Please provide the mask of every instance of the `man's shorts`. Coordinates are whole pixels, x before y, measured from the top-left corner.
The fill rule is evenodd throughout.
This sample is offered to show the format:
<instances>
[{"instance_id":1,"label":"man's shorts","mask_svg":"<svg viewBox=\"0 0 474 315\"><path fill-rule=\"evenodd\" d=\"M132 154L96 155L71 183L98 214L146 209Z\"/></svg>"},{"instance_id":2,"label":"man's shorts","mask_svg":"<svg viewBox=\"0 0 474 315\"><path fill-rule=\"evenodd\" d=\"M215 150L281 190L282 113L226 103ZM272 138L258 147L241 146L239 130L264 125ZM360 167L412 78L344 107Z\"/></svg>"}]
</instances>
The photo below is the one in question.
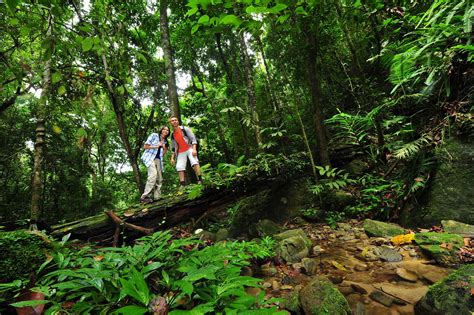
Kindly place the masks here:
<instances>
[{"instance_id":1,"label":"man's shorts","mask_svg":"<svg viewBox=\"0 0 474 315\"><path fill-rule=\"evenodd\" d=\"M177 171L185 171L186 169L187 158L189 159L191 166L193 166L199 164L198 158L194 156L193 156L192 152L193 150L191 147L189 150L178 154L177 158L176 167Z\"/></svg>"}]
</instances>

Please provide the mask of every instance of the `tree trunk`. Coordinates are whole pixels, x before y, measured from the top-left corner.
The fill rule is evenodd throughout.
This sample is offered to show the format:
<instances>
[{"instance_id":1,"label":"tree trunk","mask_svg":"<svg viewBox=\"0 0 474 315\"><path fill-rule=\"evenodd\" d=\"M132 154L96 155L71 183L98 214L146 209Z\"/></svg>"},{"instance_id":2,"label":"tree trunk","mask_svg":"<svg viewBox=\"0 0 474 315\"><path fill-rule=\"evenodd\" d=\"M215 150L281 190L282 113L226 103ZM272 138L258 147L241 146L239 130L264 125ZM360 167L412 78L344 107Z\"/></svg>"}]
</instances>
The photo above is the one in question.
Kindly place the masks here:
<instances>
[{"instance_id":1,"label":"tree trunk","mask_svg":"<svg viewBox=\"0 0 474 315\"><path fill-rule=\"evenodd\" d=\"M107 63L107 60L104 51L101 56L104 68L105 80L111 102L113 106L115 114L119 129L119 134L124 146L130 163L134 174L134 178L138 188L141 193L143 188L140 171L137 163L137 159L131 147L129 139L127 134L124 120L123 115L123 111L121 107L119 98L114 89L110 80L110 74Z\"/></svg>"},{"instance_id":2,"label":"tree trunk","mask_svg":"<svg viewBox=\"0 0 474 315\"><path fill-rule=\"evenodd\" d=\"M226 162L229 163L231 162L231 158L232 156L228 147L224 132L222 128L222 125L219 113L216 109L213 102L207 95L205 90L205 86L198 69L199 68L193 65L193 66L196 69L192 72L195 72L201 85L201 91L203 95L208 101L210 105L211 111L214 117L216 123L217 131L221 147L222 146L223 151ZM193 85L194 83L194 77L193 80Z\"/></svg>"},{"instance_id":3,"label":"tree trunk","mask_svg":"<svg viewBox=\"0 0 474 315\"><path fill-rule=\"evenodd\" d=\"M167 75L168 83L168 99L171 107L172 115L176 116L181 123L180 111L178 97L175 75L175 71L174 67L172 46L171 45L169 31L169 27L167 12L168 6L166 0L160 0L160 26L162 45L164 56L165 66Z\"/></svg>"},{"instance_id":4,"label":"tree trunk","mask_svg":"<svg viewBox=\"0 0 474 315\"><path fill-rule=\"evenodd\" d=\"M335 0L335 6L337 14L339 18L338 21L341 28L346 39L351 55L351 59L357 70L359 75L363 78L365 77L365 76L357 55L357 51L354 42L353 42L351 33L346 23L343 18L343 13L340 6L339 0Z\"/></svg>"},{"instance_id":5,"label":"tree trunk","mask_svg":"<svg viewBox=\"0 0 474 315\"><path fill-rule=\"evenodd\" d=\"M311 31L307 32L308 50L308 67L307 69L310 88L314 119L316 138L319 158L321 165L330 165L327 136L326 130L324 124L324 120L322 106L320 83L319 77L318 75L317 58L319 54L317 40L314 34Z\"/></svg>"},{"instance_id":6,"label":"tree trunk","mask_svg":"<svg viewBox=\"0 0 474 315\"><path fill-rule=\"evenodd\" d=\"M45 140L45 130L46 110L50 93L51 77L51 56L45 62L43 75L42 90L38 106L37 120L35 134L34 159L32 182L31 219L31 229L37 229L36 223L38 222L41 216L43 197L42 169L43 165ZM53 24L51 12L48 18L48 28L46 34L47 39L52 37L52 26ZM49 49L53 49L53 47L49 47ZM52 41L50 41L50 42L52 46Z\"/></svg>"},{"instance_id":7,"label":"tree trunk","mask_svg":"<svg viewBox=\"0 0 474 315\"><path fill-rule=\"evenodd\" d=\"M232 100L234 103L235 99L231 96L234 94L234 86L236 83L232 74L232 72L227 62L227 58L223 51L221 41L220 42L221 36L219 32L215 34L216 45L218 49L219 55L219 59L221 60L224 70L226 73L228 84L230 86L228 90ZM244 124L239 124L242 136L244 147L245 154L248 158L250 155L249 142L248 138L247 129L242 125ZM241 122L241 115L237 112L237 121ZM229 115L233 115L230 112Z\"/></svg>"},{"instance_id":8,"label":"tree trunk","mask_svg":"<svg viewBox=\"0 0 474 315\"><path fill-rule=\"evenodd\" d=\"M244 68L245 76L245 80L247 89L247 93L249 105L252 117L252 124L255 131L255 136L257 145L259 150L262 148L263 141L261 136L259 116L257 111L257 107L255 93L255 88L253 78L253 73L249 55L248 56L247 47L244 36L242 32L240 35L240 41L242 53L242 59Z\"/></svg>"}]
</instances>

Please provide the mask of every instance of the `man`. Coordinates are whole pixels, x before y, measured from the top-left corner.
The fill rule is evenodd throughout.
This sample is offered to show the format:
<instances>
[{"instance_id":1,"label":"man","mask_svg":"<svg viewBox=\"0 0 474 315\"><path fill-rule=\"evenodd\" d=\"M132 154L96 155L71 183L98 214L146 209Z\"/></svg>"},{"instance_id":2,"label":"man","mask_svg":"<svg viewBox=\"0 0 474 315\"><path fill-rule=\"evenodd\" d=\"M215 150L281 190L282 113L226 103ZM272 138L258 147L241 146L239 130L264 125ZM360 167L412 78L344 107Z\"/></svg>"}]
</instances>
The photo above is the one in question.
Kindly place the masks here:
<instances>
[{"instance_id":1,"label":"man","mask_svg":"<svg viewBox=\"0 0 474 315\"><path fill-rule=\"evenodd\" d=\"M147 182L143 193L140 200L143 203L149 203L160 198L161 194L161 188L163 179L162 175L163 167L163 158L167 150L167 140L169 133L169 129L166 125L160 128L159 133L152 133L147 139L144 145L145 151L141 159L147 168L148 174ZM153 193L153 199L149 198Z\"/></svg>"},{"instance_id":2,"label":"man","mask_svg":"<svg viewBox=\"0 0 474 315\"><path fill-rule=\"evenodd\" d=\"M170 116L170 124L172 125L173 131L171 135L171 145L173 153L171 159L171 164L174 165L176 160L176 168L178 172L181 187L185 185L185 172L188 158L198 179L198 184L202 184L202 179L201 172L197 155L197 140L190 128L184 126L180 126L178 118L174 116Z\"/></svg>"}]
</instances>

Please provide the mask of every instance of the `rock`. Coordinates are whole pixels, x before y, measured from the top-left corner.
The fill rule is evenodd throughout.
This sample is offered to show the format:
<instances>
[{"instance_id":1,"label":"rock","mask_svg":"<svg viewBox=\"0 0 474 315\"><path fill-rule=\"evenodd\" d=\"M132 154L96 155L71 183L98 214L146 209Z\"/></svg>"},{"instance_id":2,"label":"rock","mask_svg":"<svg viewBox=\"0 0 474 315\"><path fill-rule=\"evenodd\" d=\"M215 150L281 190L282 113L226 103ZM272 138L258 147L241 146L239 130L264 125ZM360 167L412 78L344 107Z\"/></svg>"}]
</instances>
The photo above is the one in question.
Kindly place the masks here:
<instances>
[{"instance_id":1,"label":"rock","mask_svg":"<svg viewBox=\"0 0 474 315\"><path fill-rule=\"evenodd\" d=\"M391 306L393 302L393 298L386 294L380 291L376 290L374 290L369 296L375 301L376 301L387 307Z\"/></svg>"},{"instance_id":2,"label":"rock","mask_svg":"<svg viewBox=\"0 0 474 315\"><path fill-rule=\"evenodd\" d=\"M290 230L277 234L276 233L273 237L280 242L278 242L276 252L281 258L287 262L292 263L298 262L309 255L309 250L312 244L302 229L297 229L295 230Z\"/></svg>"},{"instance_id":3,"label":"rock","mask_svg":"<svg viewBox=\"0 0 474 315\"><path fill-rule=\"evenodd\" d=\"M319 264L319 260L318 260L311 258L303 258L301 262L304 270L307 275L312 275L317 273Z\"/></svg>"},{"instance_id":4,"label":"rock","mask_svg":"<svg viewBox=\"0 0 474 315\"><path fill-rule=\"evenodd\" d=\"M229 234L228 230L224 228L220 228L216 233L216 240L217 242L222 241L228 239L229 235Z\"/></svg>"},{"instance_id":5,"label":"rock","mask_svg":"<svg viewBox=\"0 0 474 315\"><path fill-rule=\"evenodd\" d=\"M339 222L337 224L338 229L345 230L343 231L348 231L352 229L352 227L349 223Z\"/></svg>"},{"instance_id":6,"label":"rock","mask_svg":"<svg viewBox=\"0 0 474 315\"><path fill-rule=\"evenodd\" d=\"M324 252L324 248L323 250L322 247L318 245L317 245L313 247L312 252L314 256L318 256L322 253Z\"/></svg>"},{"instance_id":7,"label":"rock","mask_svg":"<svg viewBox=\"0 0 474 315\"><path fill-rule=\"evenodd\" d=\"M442 220L441 222L445 232L453 234L457 234L462 236L465 237L474 237L474 225L471 225L459 222L452 220Z\"/></svg>"},{"instance_id":8,"label":"rock","mask_svg":"<svg viewBox=\"0 0 474 315\"><path fill-rule=\"evenodd\" d=\"M202 230L197 234L201 240L206 241L216 242L217 239L216 234L209 231Z\"/></svg>"},{"instance_id":9,"label":"rock","mask_svg":"<svg viewBox=\"0 0 474 315\"><path fill-rule=\"evenodd\" d=\"M362 260L369 261L374 261L379 260L379 257L376 252L377 252L377 247L373 246L368 246L363 248L361 253L357 255L356 256L356 257L360 257Z\"/></svg>"},{"instance_id":10,"label":"rock","mask_svg":"<svg viewBox=\"0 0 474 315\"><path fill-rule=\"evenodd\" d=\"M361 294L367 294L368 292L364 287L359 284L355 283L351 283L351 288L355 291Z\"/></svg>"},{"instance_id":11,"label":"rock","mask_svg":"<svg viewBox=\"0 0 474 315\"><path fill-rule=\"evenodd\" d=\"M471 293L471 290L474 286L474 264L465 265L460 268L441 281L429 287L429 289L425 296L416 304L415 309L417 314L454 314L471 314L474 309L474 300Z\"/></svg>"},{"instance_id":12,"label":"rock","mask_svg":"<svg viewBox=\"0 0 474 315\"><path fill-rule=\"evenodd\" d=\"M397 301L397 303L402 305L407 303L412 304L417 303L426 293L428 289L426 286L417 287L413 287L412 283L404 285L400 283L394 284L388 283L384 282L386 283L373 284L374 287L379 290L385 292L391 296L394 302L398 299L402 301Z\"/></svg>"},{"instance_id":13,"label":"rock","mask_svg":"<svg viewBox=\"0 0 474 315\"><path fill-rule=\"evenodd\" d=\"M275 290L279 290L281 286L279 282L275 280L273 280L271 284L272 284L272 289Z\"/></svg>"},{"instance_id":14,"label":"rock","mask_svg":"<svg viewBox=\"0 0 474 315\"><path fill-rule=\"evenodd\" d=\"M277 247L277 252L280 257L285 261L291 263L297 262L304 258L305 258L309 255L309 251L303 239L298 236L294 236L296 237L291 237L280 242Z\"/></svg>"},{"instance_id":15,"label":"rock","mask_svg":"<svg viewBox=\"0 0 474 315\"><path fill-rule=\"evenodd\" d=\"M442 148L439 151L438 161L442 161L432 180L431 188L427 194L427 202L422 211L411 212L414 214L420 213L415 217L406 218L414 225L422 224L426 226L438 225L441 220L455 220L464 222L468 224L474 224L474 186L471 181L474 177L474 137L470 136L463 139L452 138L446 141Z\"/></svg>"},{"instance_id":16,"label":"rock","mask_svg":"<svg viewBox=\"0 0 474 315\"><path fill-rule=\"evenodd\" d=\"M364 222L364 229L366 233L370 236L383 237L392 237L397 235L404 234L404 229L396 224L388 223L383 222L369 219L365 219Z\"/></svg>"},{"instance_id":17,"label":"rock","mask_svg":"<svg viewBox=\"0 0 474 315\"><path fill-rule=\"evenodd\" d=\"M278 272L274 265L262 265L260 268L260 272L262 276L269 277L271 277L277 274Z\"/></svg>"},{"instance_id":18,"label":"rock","mask_svg":"<svg viewBox=\"0 0 474 315\"><path fill-rule=\"evenodd\" d=\"M366 271L368 268L369 267L365 264L358 263L354 266L354 270L359 272L364 271Z\"/></svg>"},{"instance_id":19,"label":"rock","mask_svg":"<svg viewBox=\"0 0 474 315\"><path fill-rule=\"evenodd\" d=\"M325 193L323 199L324 208L328 210L333 212L337 212L343 209L347 206L353 204L355 200L355 197L351 194L345 191L341 190L332 190Z\"/></svg>"},{"instance_id":20,"label":"rock","mask_svg":"<svg viewBox=\"0 0 474 315\"><path fill-rule=\"evenodd\" d=\"M282 306L286 309L297 315L302 314L300 301L299 300L299 291L301 290L296 290L289 292L283 299Z\"/></svg>"},{"instance_id":21,"label":"rock","mask_svg":"<svg viewBox=\"0 0 474 315\"><path fill-rule=\"evenodd\" d=\"M386 247L378 247L375 253L381 260L389 262L398 262L403 260L403 256L400 253L393 249Z\"/></svg>"},{"instance_id":22,"label":"rock","mask_svg":"<svg viewBox=\"0 0 474 315\"><path fill-rule=\"evenodd\" d=\"M359 159L355 159L350 162L343 167L351 174L356 176L360 176L362 175L369 169L370 165L365 161Z\"/></svg>"},{"instance_id":23,"label":"rock","mask_svg":"<svg viewBox=\"0 0 474 315\"><path fill-rule=\"evenodd\" d=\"M456 253L460 248L464 246L464 240L462 236L455 234L443 233L427 232L422 233L417 233L415 236L415 242L420 245L420 248L427 253L436 260L436 262L442 265L446 266L450 266L455 265L459 263L459 258Z\"/></svg>"},{"instance_id":24,"label":"rock","mask_svg":"<svg viewBox=\"0 0 474 315\"><path fill-rule=\"evenodd\" d=\"M273 235L273 238L278 241L279 241L292 237L296 236L300 236L306 242L304 243L308 246L308 250L311 247L312 243L307 236L305 232L301 229L294 229L292 230L287 230L283 232Z\"/></svg>"},{"instance_id":25,"label":"rock","mask_svg":"<svg viewBox=\"0 0 474 315\"><path fill-rule=\"evenodd\" d=\"M338 288L340 292L346 296L354 292L353 288L350 286L339 286Z\"/></svg>"},{"instance_id":26,"label":"rock","mask_svg":"<svg viewBox=\"0 0 474 315\"><path fill-rule=\"evenodd\" d=\"M343 278L341 275L328 275L327 277L331 282L332 283L337 285L338 284L342 283L344 279Z\"/></svg>"},{"instance_id":27,"label":"rock","mask_svg":"<svg viewBox=\"0 0 474 315\"><path fill-rule=\"evenodd\" d=\"M276 223L268 219L263 219L258 222L256 226L258 236L262 238L266 236L272 236L275 234L279 233L281 230L280 226L276 224Z\"/></svg>"},{"instance_id":28,"label":"rock","mask_svg":"<svg viewBox=\"0 0 474 315\"><path fill-rule=\"evenodd\" d=\"M352 313L347 301L337 288L329 281L322 277L318 277L304 287L300 292L300 300L302 308L305 314L312 314L316 315L323 314L331 314L348 315Z\"/></svg>"},{"instance_id":29,"label":"rock","mask_svg":"<svg viewBox=\"0 0 474 315\"><path fill-rule=\"evenodd\" d=\"M381 245L389 244L391 243L389 239L381 237L378 237L370 239L370 243L374 245L380 246Z\"/></svg>"},{"instance_id":30,"label":"rock","mask_svg":"<svg viewBox=\"0 0 474 315\"><path fill-rule=\"evenodd\" d=\"M430 284L433 284L439 281L446 276L438 272L430 271L429 272L423 273L422 278Z\"/></svg>"},{"instance_id":31,"label":"rock","mask_svg":"<svg viewBox=\"0 0 474 315\"><path fill-rule=\"evenodd\" d=\"M417 282L418 278L417 275L414 274L409 272L403 268L397 268L396 270L396 274L402 279L409 282Z\"/></svg>"}]
</instances>

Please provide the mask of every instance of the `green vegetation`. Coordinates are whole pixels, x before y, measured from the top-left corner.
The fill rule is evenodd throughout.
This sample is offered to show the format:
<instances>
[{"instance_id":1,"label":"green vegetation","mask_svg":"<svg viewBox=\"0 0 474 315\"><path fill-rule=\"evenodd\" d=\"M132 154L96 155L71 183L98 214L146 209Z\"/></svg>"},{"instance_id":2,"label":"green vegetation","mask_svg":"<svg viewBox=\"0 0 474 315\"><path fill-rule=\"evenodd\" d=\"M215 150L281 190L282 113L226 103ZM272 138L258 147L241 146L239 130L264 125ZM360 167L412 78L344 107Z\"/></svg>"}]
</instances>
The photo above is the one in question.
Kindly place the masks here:
<instances>
[{"instance_id":1,"label":"green vegetation","mask_svg":"<svg viewBox=\"0 0 474 315\"><path fill-rule=\"evenodd\" d=\"M275 308L256 310L267 305L272 301L263 301L263 294L256 297L246 294L245 287L258 287L259 279L240 275L241 268L250 264L254 260L260 260L273 256L273 242L267 238L259 244L254 242L227 242L205 247L195 238L172 239L172 235L167 232L160 232L137 240L136 245L117 248L94 249L90 247L75 249L67 243L63 243L39 269L39 276L33 291L45 293L45 301L27 302L31 305L38 304L47 304L49 313L67 311L75 314L96 312L122 314L145 314L156 299L163 297L171 314L180 314L181 310L189 310L203 314L208 313L228 312L237 313L241 310L255 309L256 314L274 314ZM9 289L14 289L16 284L12 284Z\"/></svg>"},{"instance_id":2,"label":"green vegetation","mask_svg":"<svg viewBox=\"0 0 474 315\"><path fill-rule=\"evenodd\" d=\"M211 192L223 192L229 205L226 216L203 227L213 233L224 227L231 237L242 237L240 228L258 222L264 217L254 209L264 209L267 218L278 218L277 209L293 207L283 190L273 197L275 181L306 183L296 190L306 199L299 214L312 222L324 220L334 228L339 221L352 218L403 222L404 226L438 224L441 219L457 219L472 224L472 170L474 127L472 100L474 83L472 29L474 10L470 0L407 1L357 0L204 0L116 1L0 0L0 226L3 231L24 228L48 230L50 226L98 215L95 222L80 222L81 226L108 225L104 210L118 209L118 216L126 213L139 200L147 173L140 159L147 136L168 123L169 115L174 115L193 130L199 140L199 159L203 172L204 185L190 185L181 190L176 170L165 155L162 193L191 203ZM243 289L257 285L257 279L240 276L240 269L251 260L271 257L272 240L266 239L260 244L229 242L206 247L194 239L174 240L164 231L122 248L75 248L70 244L53 251L40 269L35 289L44 293L49 314L69 307L71 313L144 313L165 303L173 315L185 312L234 314L250 309L264 313L268 306L261 296L249 296ZM0 265L1 290L13 294L26 287L30 275L45 258L45 244L33 234L10 232L0 235L0 245L8 253ZM441 244L426 243L422 245L441 254L455 253ZM274 226L255 226L256 234L265 235L278 231ZM203 225L210 218L188 218ZM236 191L246 200L230 200ZM190 176L188 183L197 182Z\"/></svg>"}]
</instances>

